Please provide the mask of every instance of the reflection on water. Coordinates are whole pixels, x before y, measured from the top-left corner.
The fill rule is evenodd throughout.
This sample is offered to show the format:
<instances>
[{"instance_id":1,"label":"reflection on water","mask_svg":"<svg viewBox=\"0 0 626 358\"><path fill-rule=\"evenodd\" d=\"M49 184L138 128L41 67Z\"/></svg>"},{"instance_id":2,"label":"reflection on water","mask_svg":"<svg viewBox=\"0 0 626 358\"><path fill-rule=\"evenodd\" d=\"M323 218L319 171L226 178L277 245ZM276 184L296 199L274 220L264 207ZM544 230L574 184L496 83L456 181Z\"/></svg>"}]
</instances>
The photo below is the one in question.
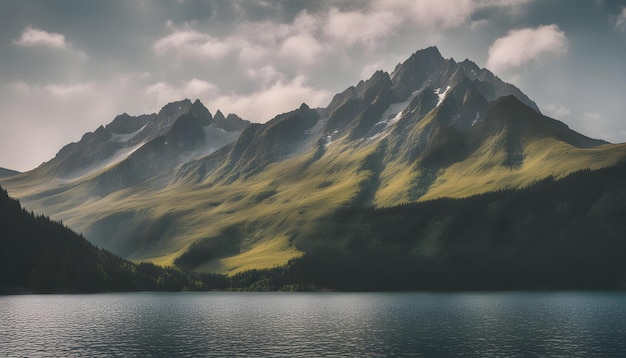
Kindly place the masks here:
<instances>
[{"instance_id":1,"label":"reflection on water","mask_svg":"<svg viewBox=\"0 0 626 358\"><path fill-rule=\"evenodd\" d=\"M626 293L268 293L133 293L126 294L0 296L0 355L5 356L222 356L226 355L271 356L306 356L421 355L432 356L451 355L508 356L512 355L555 356L626 356Z\"/></svg>"}]
</instances>

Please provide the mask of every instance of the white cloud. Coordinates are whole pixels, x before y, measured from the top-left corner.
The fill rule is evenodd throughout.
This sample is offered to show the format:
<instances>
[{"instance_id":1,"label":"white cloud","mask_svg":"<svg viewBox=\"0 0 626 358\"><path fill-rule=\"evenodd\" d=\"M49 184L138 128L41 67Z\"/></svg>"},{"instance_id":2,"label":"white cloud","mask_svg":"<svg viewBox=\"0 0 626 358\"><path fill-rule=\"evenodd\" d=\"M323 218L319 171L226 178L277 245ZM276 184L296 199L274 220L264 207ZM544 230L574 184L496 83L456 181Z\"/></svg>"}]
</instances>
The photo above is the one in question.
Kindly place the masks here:
<instances>
[{"instance_id":1,"label":"white cloud","mask_svg":"<svg viewBox=\"0 0 626 358\"><path fill-rule=\"evenodd\" d=\"M350 46L357 44L362 44L372 46L393 33L399 24L398 19L392 11L355 11L343 12L336 8L331 8L327 16L326 22L324 29L325 34L332 39L340 41Z\"/></svg>"},{"instance_id":2,"label":"white cloud","mask_svg":"<svg viewBox=\"0 0 626 358\"><path fill-rule=\"evenodd\" d=\"M312 34L318 31L322 24L322 19L318 16L309 14L306 10L299 13L294 19L292 26L297 32L304 34Z\"/></svg>"},{"instance_id":3,"label":"white cloud","mask_svg":"<svg viewBox=\"0 0 626 358\"><path fill-rule=\"evenodd\" d=\"M469 26L471 30L476 31L474 30L478 30L487 26L490 24L490 20L484 19L478 19L480 20L471 21Z\"/></svg>"},{"instance_id":4,"label":"white cloud","mask_svg":"<svg viewBox=\"0 0 626 358\"><path fill-rule=\"evenodd\" d=\"M260 68L248 68L247 73L248 77L259 82L263 86L267 86L274 82L283 81L287 78L285 75L277 70L274 66L267 65Z\"/></svg>"},{"instance_id":5,"label":"white cloud","mask_svg":"<svg viewBox=\"0 0 626 358\"><path fill-rule=\"evenodd\" d=\"M36 28L32 27L27 27L22 33L19 39L12 41L17 45L25 47L36 47L40 46L52 48L57 48L64 49L69 47L68 43L65 40L65 36L61 34L51 32L47 32L41 29Z\"/></svg>"},{"instance_id":6,"label":"white cloud","mask_svg":"<svg viewBox=\"0 0 626 358\"><path fill-rule=\"evenodd\" d=\"M27 27L22 33L19 39L13 40L13 44L23 47L28 47L32 48L39 47L63 50L70 54L77 56L83 59L87 58L87 55L81 50L74 47L71 43L67 42L64 35L62 34L50 32L34 27Z\"/></svg>"},{"instance_id":7,"label":"white cloud","mask_svg":"<svg viewBox=\"0 0 626 358\"><path fill-rule=\"evenodd\" d=\"M231 42L221 40L200 32L188 28L186 29L174 30L172 33L156 41L153 45L154 50L159 54L173 53L177 56L184 57L197 57L215 59L219 59L223 58L236 48L236 44Z\"/></svg>"},{"instance_id":8,"label":"white cloud","mask_svg":"<svg viewBox=\"0 0 626 358\"><path fill-rule=\"evenodd\" d=\"M202 99L214 96L218 93L217 87L212 83L194 78L191 80L177 84L173 84L161 81L148 86L145 89L145 94L149 97L154 99L153 103L162 105L185 98L193 99L198 98Z\"/></svg>"},{"instance_id":9,"label":"white cloud","mask_svg":"<svg viewBox=\"0 0 626 358\"><path fill-rule=\"evenodd\" d=\"M15 93L26 95L31 93L32 87L27 83L23 81L19 81L11 83L10 83L4 86L8 88L10 92Z\"/></svg>"},{"instance_id":10,"label":"white cloud","mask_svg":"<svg viewBox=\"0 0 626 358\"><path fill-rule=\"evenodd\" d=\"M93 85L89 83L77 83L75 84L64 85L62 84L50 84L44 87L45 90L49 92L52 96L65 99L74 97L80 95L89 95L93 93Z\"/></svg>"},{"instance_id":11,"label":"white cloud","mask_svg":"<svg viewBox=\"0 0 626 358\"><path fill-rule=\"evenodd\" d=\"M225 113L235 113L245 119L255 122L265 122L278 114L298 108L302 103L306 103L311 107L319 107L326 106L331 98L331 92L313 88L305 84L305 78L299 76L290 82L280 81L249 94L230 94L222 95L216 98L209 98L206 102L209 109L214 110L219 109Z\"/></svg>"},{"instance_id":12,"label":"white cloud","mask_svg":"<svg viewBox=\"0 0 626 358\"><path fill-rule=\"evenodd\" d=\"M445 29L493 27L485 17L495 13L499 15L521 7L531 0L364 0L340 3L326 2L316 7L318 11L302 11L290 21L277 21L288 16L280 4L270 1L271 11L250 16L245 8L258 8L246 2L234 2L233 7L242 7L241 14L204 18L199 14L193 22L165 23L166 13L160 13L147 2L142 2L142 17L150 13L155 16L143 19L162 27L163 32L148 45L155 60L139 52L128 55L112 48L109 56L78 64L65 55L79 52L73 45L74 39L87 38L93 34L52 33L31 26L16 36L10 48L19 52L25 52L22 47L56 49L63 54L58 61L76 67L51 78L74 79L74 83L62 82L36 85L28 84L29 76L16 73L14 78L25 80L0 87L0 99L4 97L0 141L25 153L31 148L37 148L37 159L25 159L18 165L6 165L20 169L37 161L50 159L63 144L80 139L83 134L111 121L118 113L126 112L135 115L157 111L166 103L184 98L200 98L214 114L217 109L238 114L252 121L263 122L282 112L292 110L304 102L314 107L327 105L333 94L380 69L390 70L409 53L426 44L425 37L442 36L445 48ZM135 26L123 35L135 43L147 33L134 31L148 28ZM132 72L101 80L102 72ZM29 133L29 138L18 138L18 133ZM34 128L14 129L28 124ZM251 21L263 17L267 21ZM9 144L9 137L18 139ZM225 15L215 11L212 16Z\"/></svg>"},{"instance_id":13,"label":"white cloud","mask_svg":"<svg viewBox=\"0 0 626 358\"><path fill-rule=\"evenodd\" d=\"M273 68L266 66L248 75L268 78L261 80L267 84L249 93L221 93L214 84L197 79L179 83L171 83L162 81L146 86L138 100L160 107L167 103L187 98L192 99L199 98L213 113L219 109L225 113L235 113L243 118L256 122L265 122L280 113L295 109L305 102L312 107L319 107L326 106L331 98L331 92L314 88L306 84L306 79L301 75L290 81L284 80L285 76Z\"/></svg>"},{"instance_id":14,"label":"white cloud","mask_svg":"<svg viewBox=\"0 0 626 358\"><path fill-rule=\"evenodd\" d=\"M542 112L548 116L557 119L561 119L570 115L571 114L571 110L562 104L556 103L548 103L541 105Z\"/></svg>"},{"instance_id":15,"label":"white cloud","mask_svg":"<svg viewBox=\"0 0 626 358\"><path fill-rule=\"evenodd\" d=\"M333 6L315 14L304 10L297 14L291 22L281 23L269 21L245 21L236 24L228 36L219 37L202 29L198 22L175 25L171 20L166 23L167 34L153 42L153 49L158 56L168 56L174 68L183 68L188 60L211 60L236 59L239 72L248 73L253 69L271 66L284 73L290 73L294 76L311 73L310 70L328 62L330 53L336 59L345 58L350 49L372 53L391 38L414 27L430 36L436 36L441 29L470 24L473 13L488 8L512 8L521 6L530 0L454 0L450 1L430 0L370 0L348 10ZM479 19L476 26L484 23Z\"/></svg>"},{"instance_id":16,"label":"white cloud","mask_svg":"<svg viewBox=\"0 0 626 358\"><path fill-rule=\"evenodd\" d=\"M224 58L230 54L234 54L243 67L255 67L274 64L277 60L287 63L293 63L298 66L308 66L316 62L318 57L330 49L315 36L321 25L319 18L304 11L295 17L291 24L279 24L268 21L260 22L247 22L239 25L231 35L223 38L218 38L194 29L191 24L185 23L181 27L177 27L169 20L166 25L171 33L153 42L153 49L159 55L171 54L180 60L191 58L219 60Z\"/></svg>"},{"instance_id":17,"label":"white cloud","mask_svg":"<svg viewBox=\"0 0 626 358\"><path fill-rule=\"evenodd\" d=\"M376 61L378 62L371 63L364 66L361 71L360 78L364 80L368 79L377 71L385 68L383 61Z\"/></svg>"},{"instance_id":18,"label":"white cloud","mask_svg":"<svg viewBox=\"0 0 626 358\"><path fill-rule=\"evenodd\" d=\"M613 143L624 143L624 139L626 136L626 125L621 121L615 121L610 114L604 112L592 111L580 113L573 113L568 122L574 130L592 138L606 140Z\"/></svg>"},{"instance_id":19,"label":"white cloud","mask_svg":"<svg viewBox=\"0 0 626 358\"><path fill-rule=\"evenodd\" d=\"M596 112L584 112L582 116L585 121L594 122L600 121L602 119L602 115L600 113Z\"/></svg>"},{"instance_id":20,"label":"white cloud","mask_svg":"<svg viewBox=\"0 0 626 358\"><path fill-rule=\"evenodd\" d=\"M502 8L508 11L513 14L518 14L523 6L535 0L475 0L478 7L483 8L490 8L488 7L497 8Z\"/></svg>"},{"instance_id":21,"label":"white cloud","mask_svg":"<svg viewBox=\"0 0 626 358\"><path fill-rule=\"evenodd\" d=\"M1 156L3 166L23 171L31 169L44 161L51 159L63 145L79 140L85 132L95 130L99 125L108 123L118 114L124 111L130 112L140 108L132 108L138 102L134 90L126 91L126 84L117 77L107 83L83 82L73 83L52 83L44 85L31 84L21 81L0 85L0 95L7 100L3 108L2 132L0 130L0 142L15 150ZM133 78L129 83L133 83L137 80Z\"/></svg>"},{"instance_id":22,"label":"white cloud","mask_svg":"<svg viewBox=\"0 0 626 358\"><path fill-rule=\"evenodd\" d=\"M73 100L80 96L85 96L92 95L94 89L92 83L72 83L68 84L50 83L44 86L29 84L23 81L18 81L9 84L8 87L13 93L19 93L23 95L34 96L52 97L56 99L68 99Z\"/></svg>"},{"instance_id":23,"label":"white cloud","mask_svg":"<svg viewBox=\"0 0 626 358\"><path fill-rule=\"evenodd\" d=\"M298 65L303 66L308 66L313 64L319 60L318 57L327 51L327 47L323 45L314 38L307 35L295 35L297 36L292 36L286 39L281 46L279 51L281 57L297 61Z\"/></svg>"},{"instance_id":24,"label":"white cloud","mask_svg":"<svg viewBox=\"0 0 626 358\"><path fill-rule=\"evenodd\" d=\"M623 7L620 13L616 16L615 21L615 28L620 31L625 32L626 32L626 7Z\"/></svg>"},{"instance_id":25,"label":"white cloud","mask_svg":"<svg viewBox=\"0 0 626 358\"><path fill-rule=\"evenodd\" d=\"M374 4L375 8L380 10L393 12L394 18L413 23L425 28L435 29L452 27L457 26L465 22L478 7L478 3L473 0L455 0L451 1L431 0L422 0L418 1L410 0L377 0Z\"/></svg>"},{"instance_id":26,"label":"white cloud","mask_svg":"<svg viewBox=\"0 0 626 358\"><path fill-rule=\"evenodd\" d=\"M386 39L408 26L413 26L432 35L444 29L456 27L471 22L472 15L481 10L491 8L498 8L508 10L513 14L518 13L523 6L532 0L451 0L447 1L435 0L373 0L369 6L354 10L342 11L333 7L325 14L324 27L324 32L326 36L345 45L351 46L359 44L374 47ZM476 20L476 27L484 23L480 20Z\"/></svg>"},{"instance_id":27,"label":"white cloud","mask_svg":"<svg viewBox=\"0 0 626 358\"><path fill-rule=\"evenodd\" d=\"M313 35L319 41L325 40L338 41L345 45L375 45L406 25L414 25L423 30L436 32L444 28L454 27L467 23L475 13L485 9L497 8L508 13L516 13L524 5L533 0L409 0L361 0L343 7L332 5L324 10L317 13L310 13L304 10L298 14L292 23L278 25L269 21L244 24L245 28L250 31L241 34L245 37L263 38L265 43L269 43L269 39L278 37L283 39L295 34L306 34ZM236 4L234 8L241 8L241 4ZM245 14L242 8L241 15Z\"/></svg>"},{"instance_id":28,"label":"white cloud","mask_svg":"<svg viewBox=\"0 0 626 358\"><path fill-rule=\"evenodd\" d=\"M529 62L540 60L567 52L568 40L564 32L560 30L556 24L540 26L536 28L527 28L510 31L505 37L498 38L491 46L489 50L489 57L486 66L496 73L509 69L519 67Z\"/></svg>"},{"instance_id":29,"label":"white cloud","mask_svg":"<svg viewBox=\"0 0 626 358\"><path fill-rule=\"evenodd\" d=\"M607 120L603 114L596 112L586 112L582 114L580 122L583 122L580 124L582 133L593 138L605 139L612 140L612 134L610 130L611 124Z\"/></svg>"}]
</instances>

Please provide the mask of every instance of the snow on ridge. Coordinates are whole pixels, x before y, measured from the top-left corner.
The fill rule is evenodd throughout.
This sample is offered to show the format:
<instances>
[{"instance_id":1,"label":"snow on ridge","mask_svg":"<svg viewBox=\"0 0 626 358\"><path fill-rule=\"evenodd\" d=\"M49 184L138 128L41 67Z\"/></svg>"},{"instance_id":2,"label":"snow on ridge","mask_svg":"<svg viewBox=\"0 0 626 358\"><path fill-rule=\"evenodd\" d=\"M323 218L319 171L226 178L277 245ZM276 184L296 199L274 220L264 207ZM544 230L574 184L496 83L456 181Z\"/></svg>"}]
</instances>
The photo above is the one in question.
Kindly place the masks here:
<instances>
[{"instance_id":1,"label":"snow on ridge","mask_svg":"<svg viewBox=\"0 0 626 358\"><path fill-rule=\"evenodd\" d=\"M325 142L325 147L327 147L334 142L332 136L339 132L337 131L339 130L334 130L330 135L326 135L325 137L326 143Z\"/></svg>"},{"instance_id":2,"label":"snow on ridge","mask_svg":"<svg viewBox=\"0 0 626 358\"><path fill-rule=\"evenodd\" d=\"M451 87L452 86L447 86L445 90L442 92L441 93L441 88L438 88L434 90L434 92L438 97L439 98L438 102L436 106L439 106L444 100Z\"/></svg>"},{"instance_id":3,"label":"snow on ridge","mask_svg":"<svg viewBox=\"0 0 626 358\"><path fill-rule=\"evenodd\" d=\"M397 103L393 103L384 111L379 120L374 126L374 128L379 127L381 128L373 136L366 138L371 140L375 139L381 136L385 130L392 124L396 122L402 118L404 112L419 92L420 91L414 91L408 99L402 102Z\"/></svg>"},{"instance_id":4,"label":"snow on ridge","mask_svg":"<svg viewBox=\"0 0 626 358\"><path fill-rule=\"evenodd\" d=\"M221 128L217 127L213 124L211 124L202 128L205 135L206 141L211 142L218 147L220 147L234 141L238 138L242 131L237 131L229 132Z\"/></svg>"},{"instance_id":5,"label":"snow on ridge","mask_svg":"<svg viewBox=\"0 0 626 358\"><path fill-rule=\"evenodd\" d=\"M480 112L477 112L475 116L475 118L472 123L471 126L473 127L477 124L478 120L480 117Z\"/></svg>"},{"instance_id":6,"label":"snow on ridge","mask_svg":"<svg viewBox=\"0 0 626 358\"><path fill-rule=\"evenodd\" d=\"M113 166L128 158L132 154L146 143L145 141L129 148L122 149L118 151L110 157L98 163L96 163L88 167L73 172L68 176L61 179L66 182L74 181L74 180L82 178L102 170L103 169Z\"/></svg>"},{"instance_id":7,"label":"snow on ridge","mask_svg":"<svg viewBox=\"0 0 626 358\"><path fill-rule=\"evenodd\" d=\"M145 125L136 131L131 133L125 134L112 134L111 141L116 142L126 143L132 139L144 129L146 128L147 124L145 124Z\"/></svg>"},{"instance_id":8,"label":"snow on ridge","mask_svg":"<svg viewBox=\"0 0 626 358\"><path fill-rule=\"evenodd\" d=\"M415 97L419 91L415 91L408 99L402 102L396 103L392 103L382 115L378 122L374 125L385 124L389 125L400 119L404 111Z\"/></svg>"},{"instance_id":9,"label":"snow on ridge","mask_svg":"<svg viewBox=\"0 0 626 358\"><path fill-rule=\"evenodd\" d=\"M209 155L224 146L236 141L242 131L237 131L229 132L217 127L213 124L211 124L202 128L205 135L205 140L204 144L192 150L182 154L182 158L183 162L193 161Z\"/></svg>"}]
</instances>

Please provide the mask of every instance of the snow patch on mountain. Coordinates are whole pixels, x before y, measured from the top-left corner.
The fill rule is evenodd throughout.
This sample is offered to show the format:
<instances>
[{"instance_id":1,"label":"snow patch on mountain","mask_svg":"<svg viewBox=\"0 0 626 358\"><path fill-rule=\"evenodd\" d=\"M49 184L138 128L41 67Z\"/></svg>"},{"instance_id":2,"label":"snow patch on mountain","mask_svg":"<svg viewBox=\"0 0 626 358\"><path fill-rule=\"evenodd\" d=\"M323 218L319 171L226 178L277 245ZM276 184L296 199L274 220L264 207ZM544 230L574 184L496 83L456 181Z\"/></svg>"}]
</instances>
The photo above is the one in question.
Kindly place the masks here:
<instances>
[{"instance_id":1,"label":"snow patch on mountain","mask_svg":"<svg viewBox=\"0 0 626 358\"><path fill-rule=\"evenodd\" d=\"M142 127L136 131L131 133L125 134L112 134L111 141L125 143L131 140L146 128L147 124Z\"/></svg>"},{"instance_id":2,"label":"snow patch on mountain","mask_svg":"<svg viewBox=\"0 0 626 358\"><path fill-rule=\"evenodd\" d=\"M211 146L215 148L219 148L225 145L229 144L237 139L241 133L241 131L235 131L229 132L212 124L203 128L205 136L205 142Z\"/></svg>"},{"instance_id":3,"label":"snow patch on mountain","mask_svg":"<svg viewBox=\"0 0 626 358\"><path fill-rule=\"evenodd\" d=\"M333 132L325 137L326 143L325 142L325 147L327 147L334 142L333 140L333 136L337 134L339 132L338 130L334 130Z\"/></svg>"},{"instance_id":4,"label":"snow patch on mountain","mask_svg":"<svg viewBox=\"0 0 626 358\"><path fill-rule=\"evenodd\" d=\"M448 93L451 88L451 86L447 86L445 90L441 91L441 88L438 88L434 90L434 92L438 97L439 98L438 102L436 106L438 106L443 102L446 97Z\"/></svg>"},{"instance_id":5,"label":"snow patch on mountain","mask_svg":"<svg viewBox=\"0 0 626 358\"><path fill-rule=\"evenodd\" d=\"M392 103L382 115L378 122L374 126L373 130L374 134L366 139L372 140L377 138L383 135L384 131L388 128L394 123L401 119L405 111L415 97L420 91L414 91L409 98L405 101L397 103Z\"/></svg>"},{"instance_id":6,"label":"snow patch on mountain","mask_svg":"<svg viewBox=\"0 0 626 358\"><path fill-rule=\"evenodd\" d=\"M62 181L69 182L84 178L91 175L104 169L109 168L121 162L126 159L137 150L143 146L147 142L143 142L129 148L125 148L118 151L115 154L108 158L92 165L88 167L77 170L62 178Z\"/></svg>"},{"instance_id":7,"label":"snow patch on mountain","mask_svg":"<svg viewBox=\"0 0 626 358\"><path fill-rule=\"evenodd\" d=\"M475 118L472 123L471 126L474 127L477 123L480 117L480 112L477 112L475 116Z\"/></svg>"},{"instance_id":8,"label":"snow patch on mountain","mask_svg":"<svg viewBox=\"0 0 626 358\"><path fill-rule=\"evenodd\" d=\"M209 155L216 151L216 150L237 140L242 131L235 131L229 132L212 124L203 128L205 136L205 143L191 151L183 153L181 157L183 163L184 163L199 159Z\"/></svg>"}]
</instances>

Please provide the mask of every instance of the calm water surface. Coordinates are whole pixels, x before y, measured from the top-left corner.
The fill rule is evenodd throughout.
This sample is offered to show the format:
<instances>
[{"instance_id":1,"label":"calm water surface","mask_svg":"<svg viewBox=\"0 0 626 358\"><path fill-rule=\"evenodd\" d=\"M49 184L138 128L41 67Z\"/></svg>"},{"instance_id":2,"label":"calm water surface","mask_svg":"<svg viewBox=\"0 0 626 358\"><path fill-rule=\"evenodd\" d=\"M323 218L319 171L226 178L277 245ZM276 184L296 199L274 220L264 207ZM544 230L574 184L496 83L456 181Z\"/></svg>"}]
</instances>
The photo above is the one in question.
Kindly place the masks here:
<instances>
[{"instance_id":1,"label":"calm water surface","mask_svg":"<svg viewBox=\"0 0 626 358\"><path fill-rule=\"evenodd\" d=\"M186 356L382 356L396 355L451 356L626 356L626 293L458 293L450 294L428 293L132 293L126 294L0 296L0 356L48 357L53 356L148 356L163 357Z\"/></svg>"}]
</instances>

